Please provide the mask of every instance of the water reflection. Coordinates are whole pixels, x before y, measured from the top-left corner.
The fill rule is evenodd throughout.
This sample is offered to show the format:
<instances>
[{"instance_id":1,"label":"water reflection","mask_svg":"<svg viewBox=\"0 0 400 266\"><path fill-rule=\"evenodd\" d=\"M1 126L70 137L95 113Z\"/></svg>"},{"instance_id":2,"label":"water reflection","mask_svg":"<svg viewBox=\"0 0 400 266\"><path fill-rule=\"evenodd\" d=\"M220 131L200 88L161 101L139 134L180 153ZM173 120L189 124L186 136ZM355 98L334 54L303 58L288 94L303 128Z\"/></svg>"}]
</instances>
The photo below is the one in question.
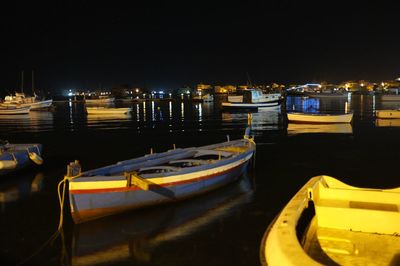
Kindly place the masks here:
<instances>
[{"instance_id":1,"label":"water reflection","mask_svg":"<svg viewBox=\"0 0 400 266\"><path fill-rule=\"evenodd\" d=\"M400 127L400 119L376 119L375 124L378 127Z\"/></svg>"},{"instance_id":2,"label":"water reflection","mask_svg":"<svg viewBox=\"0 0 400 266\"><path fill-rule=\"evenodd\" d=\"M20 130L30 132L51 131L53 128L53 113L48 111L33 111L28 114L20 115L0 115L0 127L9 129L10 131L16 130Z\"/></svg>"},{"instance_id":3,"label":"water reflection","mask_svg":"<svg viewBox=\"0 0 400 266\"><path fill-rule=\"evenodd\" d=\"M128 128L128 126L126 122L131 120L132 117L130 113L126 113L128 114L92 114L87 115L86 120L87 118L87 127L92 128L111 129L115 129Z\"/></svg>"},{"instance_id":4,"label":"water reflection","mask_svg":"<svg viewBox=\"0 0 400 266\"><path fill-rule=\"evenodd\" d=\"M352 129L352 125L347 123L331 124L313 124L293 123L289 123L288 125L287 132L288 130L288 135L293 135L309 133L332 133L351 134L353 133Z\"/></svg>"},{"instance_id":5,"label":"water reflection","mask_svg":"<svg viewBox=\"0 0 400 266\"><path fill-rule=\"evenodd\" d=\"M74 228L72 259L72 265L94 265L108 263L120 263L125 260L141 262L150 262L152 250L162 243L175 240L189 235L222 217L233 213L235 209L251 201L253 192L251 178L245 174L241 180L224 188L212 192L204 196L179 203L149 210L137 211L131 214L91 222L78 225Z\"/></svg>"},{"instance_id":6,"label":"water reflection","mask_svg":"<svg viewBox=\"0 0 400 266\"><path fill-rule=\"evenodd\" d=\"M272 109L258 110L260 111L251 114L252 119L251 120L251 127L252 131L257 135L257 131L273 130L277 130L280 126L281 116L281 112L279 106L278 108ZM224 124L235 123L248 123L248 113L238 113L222 112L222 120Z\"/></svg>"},{"instance_id":7,"label":"water reflection","mask_svg":"<svg viewBox=\"0 0 400 266\"><path fill-rule=\"evenodd\" d=\"M41 171L34 176L26 176L21 178L9 179L6 180L0 184L0 196L1 212L5 211L7 203L17 201L23 197L28 196L34 193L41 191L43 187L44 174Z\"/></svg>"}]
</instances>

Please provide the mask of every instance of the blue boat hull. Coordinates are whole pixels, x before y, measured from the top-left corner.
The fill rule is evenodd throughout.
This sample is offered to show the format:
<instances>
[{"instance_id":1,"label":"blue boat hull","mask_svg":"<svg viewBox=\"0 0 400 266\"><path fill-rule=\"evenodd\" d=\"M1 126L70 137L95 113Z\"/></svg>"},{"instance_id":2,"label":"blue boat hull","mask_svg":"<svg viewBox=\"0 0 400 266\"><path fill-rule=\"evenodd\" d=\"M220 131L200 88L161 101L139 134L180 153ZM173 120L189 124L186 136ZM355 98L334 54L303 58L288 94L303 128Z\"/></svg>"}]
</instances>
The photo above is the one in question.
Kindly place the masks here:
<instances>
[{"instance_id":1,"label":"blue boat hull","mask_svg":"<svg viewBox=\"0 0 400 266\"><path fill-rule=\"evenodd\" d=\"M39 155L41 155L42 151L42 145L40 144L11 144L9 149L4 151L3 152L0 156L0 161L16 161L16 167L11 169L0 169L0 175L5 175L12 172L19 170L28 166L32 164L33 163L31 159L29 157L29 152L33 152Z\"/></svg>"},{"instance_id":2,"label":"blue boat hull","mask_svg":"<svg viewBox=\"0 0 400 266\"><path fill-rule=\"evenodd\" d=\"M98 188L82 190L76 189L71 189L70 183L70 203L72 216L75 222L78 223L99 218L132 209L137 209L181 200L203 194L226 185L238 179L247 169L249 162L253 155L254 149L248 149L250 150L234 158L216 163L216 166L207 165L198 170L199 175L194 178L189 178L182 181L178 181L154 186L147 190L134 186L129 186L105 189ZM107 181L126 182L123 176L117 176L115 177L109 177ZM187 174L193 174L193 172L183 170L181 174L176 176L181 176ZM90 177L84 177L80 182L90 182ZM216 172L215 168L224 169ZM164 179L172 178L170 175Z\"/></svg>"}]
</instances>

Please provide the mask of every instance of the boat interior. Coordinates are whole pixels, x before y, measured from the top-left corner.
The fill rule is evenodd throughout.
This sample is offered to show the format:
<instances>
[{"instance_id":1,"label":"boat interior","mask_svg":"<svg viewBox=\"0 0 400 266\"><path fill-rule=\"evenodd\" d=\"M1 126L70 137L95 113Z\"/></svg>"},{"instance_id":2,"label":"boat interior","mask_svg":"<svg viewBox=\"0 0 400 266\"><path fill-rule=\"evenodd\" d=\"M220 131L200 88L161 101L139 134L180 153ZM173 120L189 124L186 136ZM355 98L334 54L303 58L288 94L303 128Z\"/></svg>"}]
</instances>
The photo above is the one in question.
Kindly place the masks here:
<instances>
[{"instance_id":1,"label":"boat interior","mask_svg":"<svg viewBox=\"0 0 400 266\"><path fill-rule=\"evenodd\" d=\"M306 189L307 196L310 201L308 211L303 213L297 225L297 235L304 251L314 260L324 265L368 265L373 261L375 265L400 265L400 188L390 189L366 189L349 186L331 177L324 176ZM300 227L308 220L305 230L301 232ZM312 218L305 219L306 215ZM315 215L309 215L310 211Z\"/></svg>"}]
</instances>

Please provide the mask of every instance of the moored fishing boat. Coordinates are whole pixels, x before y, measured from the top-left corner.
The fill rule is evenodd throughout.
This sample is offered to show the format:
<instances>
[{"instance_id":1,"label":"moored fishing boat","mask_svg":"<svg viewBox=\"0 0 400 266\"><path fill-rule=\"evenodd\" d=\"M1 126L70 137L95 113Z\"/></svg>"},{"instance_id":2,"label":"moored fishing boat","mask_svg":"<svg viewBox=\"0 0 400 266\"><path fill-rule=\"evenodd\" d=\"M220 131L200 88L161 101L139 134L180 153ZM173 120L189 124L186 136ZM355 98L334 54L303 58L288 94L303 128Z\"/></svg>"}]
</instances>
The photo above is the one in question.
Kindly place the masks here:
<instances>
[{"instance_id":1,"label":"moored fishing boat","mask_svg":"<svg viewBox=\"0 0 400 266\"><path fill-rule=\"evenodd\" d=\"M398 110L376 110L376 117L382 119L399 119L400 117L400 110L396 109Z\"/></svg>"},{"instance_id":2,"label":"moored fishing boat","mask_svg":"<svg viewBox=\"0 0 400 266\"><path fill-rule=\"evenodd\" d=\"M98 218L131 209L136 209L180 200L202 194L234 181L244 172L255 150L255 142L246 135L244 139L205 146L171 150L163 153L146 155L146 156L121 162L108 166L81 173L79 164L71 163L68 168L70 206L73 219L77 223Z\"/></svg>"},{"instance_id":3,"label":"moored fishing boat","mask_svg":"<svg viewBox=\"0 0 400 266\"><path fill-rule=\"evenodd\" d=\"M11 115L28 114L30 111L31 107L29 106L10 105L6 104L0 104L0 115Z\"/></svg>"},{"instance_id":4,"label":"moored fishing boat","mask_svg":"<svg viewBox=\"0 0 400 266\"><path fill-rule=\"evenodd\" d=\"M270 225L263 238L260 252L262 264L275 265L367 265L372 262L377 265L393 265L397 263L400 250L400 239L399 235L400 229L400 188L390 189L382 189L360 188L347 185L332 177L326 176L317 176L310 179L296 194L283 209Z\"/></svg>"},{"instance_id":5,"label":"moored fishing boat","mask_svg":"<svg viewBox=\"0 0 400 266\"><path fill-rule=\"evenodd\" d=\"M89 114L111 114L115 115L122 114L126 114L132 111L132 108L115 108L97 107L86 107L86 112Z\"/></svg>"},{"instance_id":6,"label":"moored fishing boat","mask_svg":"<svg viewBox=\"0 0 400 266\"><path fill-rule=\"evenodd\" d=\"M279 106L281 102L282 97L280 93L272 93L264 94L261 90L257 89L248 89L241 91L241 95L236 95L228 96L228 101L222 103L221 107L225 110L257 110L261 108L266 108Z\"/></svg>"},{"instance_id":7,"label":"moored fishing boat","mask_svg":"<svg viewBox=\"0 0 400 266\"><path fill-rule=\"evenodd\" d=\"M33 162L36 164L40 165L43 163L43 159L41 158L42 148L42 144L11 144L6 141L1 141L0 146L0 175L2 175L18 170L27 166Z\"/></svg>"},{"instance_id":8,"label":"moored fishing boat","mask_svg":"<svg viewBox=\"0 0 400 266\"><path fill-rule=\"evenodd\" d=\"M302 113L287 113L287 115L289 122L304 123L351 123L353 117L353 113L343 114L324 114Z\"/></svg>"},{"instance_id":9,"label":"moored fishing boat","mask_svg":"<svg viewBox=\"0 0 400 266\"><path fill-rule=\"evenodd\" d=\"M28 97L23 93L15 93L15 95L13 96L6 96L4 100L3 105L8 105L10 106L17 105L21 107L30 107L31 110L45 109L51 107L53 100L51 99L46 100L40 99L36 96Z\"/></svg>"}]
</instances>

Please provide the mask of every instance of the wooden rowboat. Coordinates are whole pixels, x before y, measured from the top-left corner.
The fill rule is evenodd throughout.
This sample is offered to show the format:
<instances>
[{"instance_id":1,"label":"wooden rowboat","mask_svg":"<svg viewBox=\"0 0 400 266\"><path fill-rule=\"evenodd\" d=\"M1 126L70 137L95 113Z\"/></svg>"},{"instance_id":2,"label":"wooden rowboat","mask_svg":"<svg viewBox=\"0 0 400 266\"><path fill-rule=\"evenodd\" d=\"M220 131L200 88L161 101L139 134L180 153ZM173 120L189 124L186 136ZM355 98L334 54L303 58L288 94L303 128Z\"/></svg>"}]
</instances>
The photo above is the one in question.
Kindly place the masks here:
<instances>
[{"instance_id":1,"label":"wooden rowboat","mask_svg":"<svg viewBox=\"0 0 400 266\"><path fill-rule=\"evenodd\" d=\"M230 183L237 179L245 170L255 150L255 142L246 136L246 138L207 146L171 150L163 153L146 155L142 157L121 162L108 166L81 173L79 163L70 163L68 176L72 176L69 183L70 208L75 224L132 209L136 209L180 200L202 194Z\"/></svg>"},{"instance_id":2,"label":"wooden rowboat","mask_svg":"<svg viewBox=\"0 0 400 266\"><path fill-rule=\"evenodd\" d=\"M377 118L386 119L399 119L400 117L400 110L377 110L376 112L376 116Z\"/></svg>"},{"instance_id":3,"label":"wooden rowboat","mask_svg":"<svg viewBox=\"0 0 400 266\"><path fill-rule=\"evenodd\" d=\"M336 114L338 115L330 114L321 114L301 113L289 113L287 114L289 122L302 123L351 123L353 117L353 113L345 114Z\"/></svg>"},{"instance_id":4,"label":"wooden rowboat","mask_svg":"<svg viewBox=\"0 0 400 266\"><path fill-rule=\"evenodd\" d=\"M39 165L43 163L43 159L41 158L42 148L42 144L11 144L7 142L0 143L0 175L2 175L18 170L27 166L33 162Z\"/></svg>"},{"instance_id":5,"label":"wooden rowboat","mask_svg":"<svg viewBox=\"0 0 400 266\"><path fill-rule=\"evenodd\" d=\"M132 111L132 108L115 108L97 107L86 107L86 110L88 114L126 114Z\"/></svg>"},{"instance_id":6,"label":"wooden rowboat","mask_svg":"<svg viewBox=\"0 0 400 266\"><path fill-rule=\"evenodd\" d=\"M334 178L327 176L317 176L310 179L294 196L270 225L263 238L261 250L261 262L272 266L277 265L369 265L372 261L374 265L397 265L400 252L400 211L400 188L390 189L374 189L353 187L343 183Z\"/></svg>"}]
</instances>

